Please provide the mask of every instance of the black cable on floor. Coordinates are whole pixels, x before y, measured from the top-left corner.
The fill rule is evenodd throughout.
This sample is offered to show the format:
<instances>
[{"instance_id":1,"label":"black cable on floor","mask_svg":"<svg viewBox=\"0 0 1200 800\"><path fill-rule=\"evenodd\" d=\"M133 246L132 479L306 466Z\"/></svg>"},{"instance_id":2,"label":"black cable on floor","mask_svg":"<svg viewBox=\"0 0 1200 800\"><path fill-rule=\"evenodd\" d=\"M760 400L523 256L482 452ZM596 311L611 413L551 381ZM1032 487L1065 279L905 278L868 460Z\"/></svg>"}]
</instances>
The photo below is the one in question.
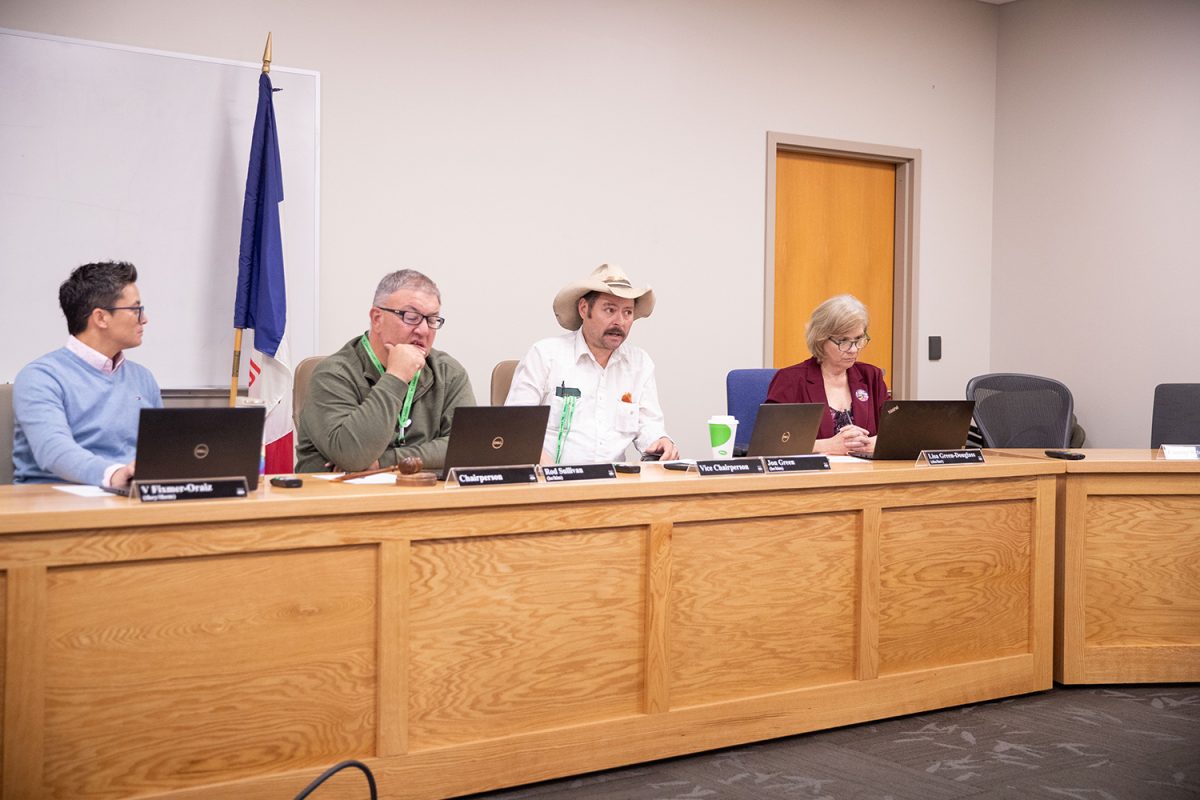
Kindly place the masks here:
<instances>
[{"instance_id":1,"label":"black cable on floor","mask_svg":"<svg viewBox=\"0 0 1200 800\"><path fill-rule=\"evenodd\" d=\"M374 776L368 767L360 761L354 760L347 760L334 765L319 776L297 795L294 800L305 800L312 792L329 778L338 772L349 767L353 767L362 771L366 777L369 788L371 800L377 800L377 790Z\"/></svg>"}]
</instances>

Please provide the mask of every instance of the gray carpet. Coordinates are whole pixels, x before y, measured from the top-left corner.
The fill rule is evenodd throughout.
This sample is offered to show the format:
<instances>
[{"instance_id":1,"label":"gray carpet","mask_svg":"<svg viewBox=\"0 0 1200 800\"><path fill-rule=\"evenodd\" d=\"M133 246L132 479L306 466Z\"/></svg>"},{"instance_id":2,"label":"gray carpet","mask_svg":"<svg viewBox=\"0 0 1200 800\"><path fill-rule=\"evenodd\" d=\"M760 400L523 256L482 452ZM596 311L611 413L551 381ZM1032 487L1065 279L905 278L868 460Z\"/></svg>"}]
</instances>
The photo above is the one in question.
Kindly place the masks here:
<instances>
[{"instance_id":1,"label":"gray carpet","mask_svg":"<svg viewBox=\"0 0 1200 800\"><path fill-rule=\"evenodd\" d=\"M1200 797L1200 684L1148 686L1058 687L1046 692L826 731L473 796L472 800L749 800L784 798L823 800L1015 800L1035 797L1056 800L1171 800Z\"/></svg>"}]
</instances>

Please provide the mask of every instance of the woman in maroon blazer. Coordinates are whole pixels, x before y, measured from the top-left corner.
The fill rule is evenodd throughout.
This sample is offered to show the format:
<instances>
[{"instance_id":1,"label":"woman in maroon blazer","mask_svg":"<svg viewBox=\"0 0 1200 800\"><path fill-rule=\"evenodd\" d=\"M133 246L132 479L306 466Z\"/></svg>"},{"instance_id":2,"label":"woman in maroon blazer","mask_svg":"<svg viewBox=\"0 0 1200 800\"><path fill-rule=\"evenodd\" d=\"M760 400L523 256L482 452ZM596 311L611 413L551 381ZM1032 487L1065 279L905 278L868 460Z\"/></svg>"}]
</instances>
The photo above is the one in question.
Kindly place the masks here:
<instances>
[{"instance_id":1,"label":"woman in maroon blazer","mask_svg":"<svg viewBox=\"0 0 1200 800\"><path fill-rule=\"evenodd\" d=\"M770 384L767 403L823 403L828 411L822 421L814 447L814 452L835 455L873 451L882 407L889 396L881 368L858 362L858 357L871 339L867 333L869 317L866 307L854 296L846 294L828 299L815 309L806 327L806 342L813 357L801 363L779 370Z\"/></svg>"}]
</instances>

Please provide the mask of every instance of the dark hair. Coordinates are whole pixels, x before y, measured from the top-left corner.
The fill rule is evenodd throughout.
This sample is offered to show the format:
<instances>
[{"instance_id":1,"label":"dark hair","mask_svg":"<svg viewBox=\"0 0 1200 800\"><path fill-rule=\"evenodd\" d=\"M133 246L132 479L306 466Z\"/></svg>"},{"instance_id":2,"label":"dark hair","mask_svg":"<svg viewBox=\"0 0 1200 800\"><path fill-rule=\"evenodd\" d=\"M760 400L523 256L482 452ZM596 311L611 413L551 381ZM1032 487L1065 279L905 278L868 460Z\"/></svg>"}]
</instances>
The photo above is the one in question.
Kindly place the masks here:
<instances>
[{"instance_id":1,"label":"dark hair","mask_svg":"<svg viewBox=\"0 0 1200 800\"><path fill-rule=\"evenodd\" d=\"M114 261L85 264L75 269L59 288L59 302L67 322L69 334L75 336L87 329L87 322L93 309L110 307L117 302L127 286L137 281L137 270L131 263Z\"/></svg>"},{"instance_id":2,"label":"dark hair","mask_svg":"<svg viewBox=\"0 0 1200 800\"><path fill-rule=\"evenodd\" d=\"M591 290L580 297L587 303L588 315L590 316L593 310L596 301L602 293L602 292L595 290Z\"/></svg>"}]
</instances>

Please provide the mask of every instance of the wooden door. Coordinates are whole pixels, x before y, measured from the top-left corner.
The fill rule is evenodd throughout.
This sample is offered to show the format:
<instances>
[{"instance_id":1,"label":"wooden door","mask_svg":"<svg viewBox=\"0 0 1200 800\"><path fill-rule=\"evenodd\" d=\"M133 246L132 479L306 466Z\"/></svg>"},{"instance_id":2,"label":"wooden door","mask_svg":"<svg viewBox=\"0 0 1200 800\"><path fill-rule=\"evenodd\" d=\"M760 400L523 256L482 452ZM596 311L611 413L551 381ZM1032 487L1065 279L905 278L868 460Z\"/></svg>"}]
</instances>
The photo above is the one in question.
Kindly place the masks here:
<instances>
[{"instance_id":1,"label":"wooden door","mask_svg":"<svg viewBox=\"0 0 1200 800\"><path fill-rule=\"evenodd\" d=\"M773 367L785 367L810 357L803 330L815 306L836 294L851 293L869 308L871 342L861 359L886 370L888 386L893 384L893 322L896 209L896 164L780 150L776 155Z\"/></svg>"}]
</instances>

